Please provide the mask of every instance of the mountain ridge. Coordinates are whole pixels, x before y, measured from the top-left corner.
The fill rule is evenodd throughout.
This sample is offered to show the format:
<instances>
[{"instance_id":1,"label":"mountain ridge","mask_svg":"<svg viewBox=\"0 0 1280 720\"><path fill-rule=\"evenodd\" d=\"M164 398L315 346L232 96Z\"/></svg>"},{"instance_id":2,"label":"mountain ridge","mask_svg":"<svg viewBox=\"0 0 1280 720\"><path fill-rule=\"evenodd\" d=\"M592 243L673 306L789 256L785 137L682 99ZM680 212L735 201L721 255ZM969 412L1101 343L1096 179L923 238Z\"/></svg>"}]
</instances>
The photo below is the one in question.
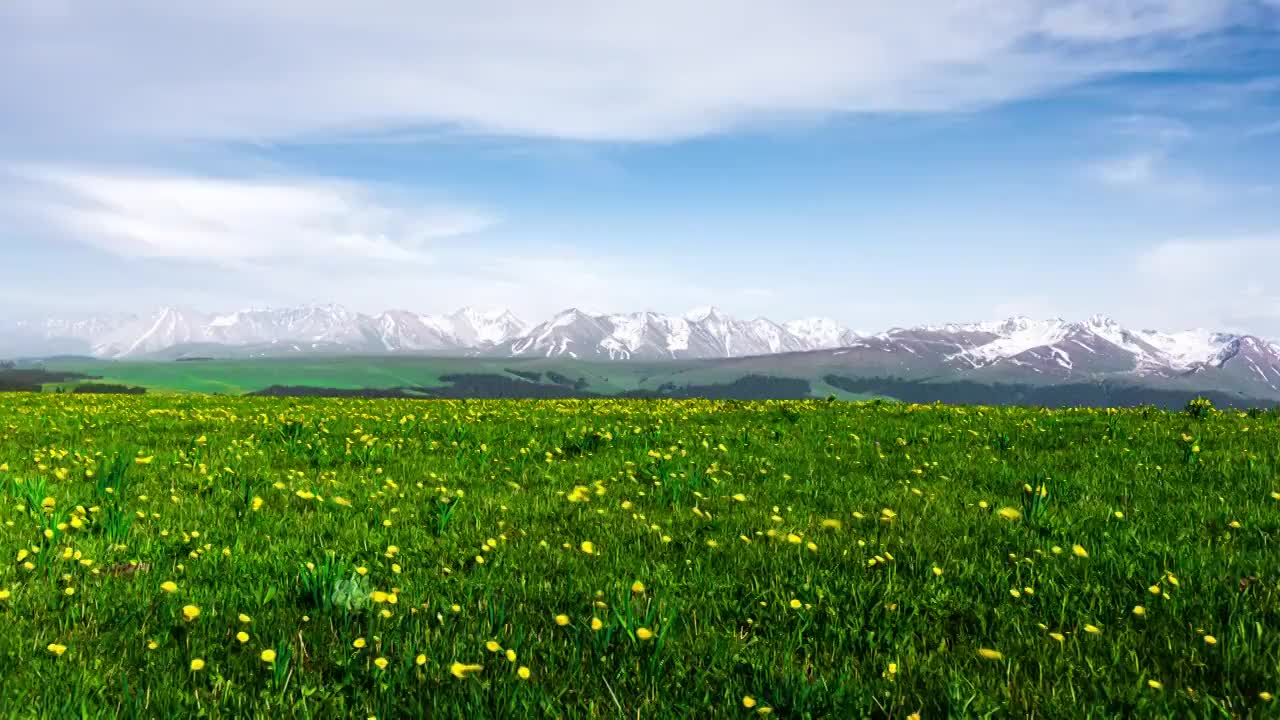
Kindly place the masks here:
<instances>
[{"instance_id":1,"label":"mountain ridge","mask_svg":"<svg viewBox=\"0 0 1280 720\"><path fill-rule=\"evenodd\" d=\"M530 326L504 308L462 308L451 313L430 315L402 309L364 315L336 304L212 313L166 306L147 316L121 314L0 323L0 356L25 349L25 355L83 353L104 359L174 359L189 351L239 357L304 354L432 354L495 357L537 357L611 361L764 358L747 362L760 368L797 362L853 368L861 374L910 378L961 378L984 382L1001 381L1056 383L1131 377L1171 384L1198 383L1280 397L1280 345L1254 335L1195 330L1168 332L1127 329L1105 314L1074 321L1016 316L994 321L892 328L873 334L855 332L828 318L814 317L778 323L766 318L738 319L711 305L674 316L650 311L592 314L573 307Z\"/></svg>"}]
</instances>

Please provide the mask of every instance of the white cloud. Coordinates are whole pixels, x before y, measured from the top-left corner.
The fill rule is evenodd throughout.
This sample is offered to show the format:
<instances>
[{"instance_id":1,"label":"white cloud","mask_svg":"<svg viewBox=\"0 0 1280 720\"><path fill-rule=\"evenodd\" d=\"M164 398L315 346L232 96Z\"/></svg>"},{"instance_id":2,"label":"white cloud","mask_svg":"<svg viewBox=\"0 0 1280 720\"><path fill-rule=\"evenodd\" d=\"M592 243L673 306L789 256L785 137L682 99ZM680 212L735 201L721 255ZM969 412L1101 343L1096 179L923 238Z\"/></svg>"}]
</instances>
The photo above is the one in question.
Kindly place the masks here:
<instances>
[{"instance_id":1,"label":"white cloud","mask_svg":"<svg viewBox=\"0 0 1280 720\"><path fill-rule=\"evenodd\" d=\"M725 0L601 3L594 0L482 0L460 3L425 0L388 0L359 4L327 0L229 0L213 3L157 3L144 0L27 0L0 5L0 93L7 101L0 133L16 144L86 136L170 140L265 141L303 138L316 134L446 127L497 133L580 139L654 140L710 133L780 115L965 109L1034 95L1111 72L1175 66L1180 57L1159 49L1163 40L1182 39L1223 28L1249 0L977 0L956 3L931 0Z\"/></svg>"},{"instance_id":2,"label":"white cloud","mask_svg":"<svg viewBox=\"0 0 1280 720\"><path fill-rule=\"evenodd\" d=\"M1214 202L1222 196L1223 190L1208 180L1197 175L1171 168L1163 151L1144 150L1127 155L1093 161L1083 168L1086 177L1108 188L1147 195L1155 198L1174 199L1192 202Z\"/></svg>"},{"instance_id":3,"label":"white cloud","mask_svg":"<svg viewBox=\"0 0 1280 720\"><path fill-rule=\"evenodd\" d=\"M1147 302L1160 317L1176 317L1181 325L1193 324L1214 329L1231 329L1255 332L1280 340L1280 283L1275 276L1275 268L1280 267L1280 232L1220 239L1185 239L1166 242L1149 248L1139 256L1136 263L1139 297Z\"/></svg>"},{"instance_id":4,"label":"white cloud","mask_svg":"<svg viewBox=\"0 0 1280 720\"><path fill-rule=\"evenodd\" d=\"M1105 127L1113 133L1145 142L1150 142L1162 145L1169 145L1191 139L1195 133L1188 124L1176 118L1166 116L1135 113L1111 118L1105 122Z\"/></svg>"},{"instance_id":5,"label":"white cloud","mask_svg":"<svg viewBox=\"0 0 1280 720\"><path fill-rule=\"evenodd\" d=\"M222 264L293 262L332 264L371 261L428 263L430 241L478 232L493 222L489 216L473 210L415 205L391 193L348 182L317 179L239 179L46 167L24 167L11 170L10 196L1 211L53 235L92 245L123 257L179 259Z\"/></svg>"}]
</instances>

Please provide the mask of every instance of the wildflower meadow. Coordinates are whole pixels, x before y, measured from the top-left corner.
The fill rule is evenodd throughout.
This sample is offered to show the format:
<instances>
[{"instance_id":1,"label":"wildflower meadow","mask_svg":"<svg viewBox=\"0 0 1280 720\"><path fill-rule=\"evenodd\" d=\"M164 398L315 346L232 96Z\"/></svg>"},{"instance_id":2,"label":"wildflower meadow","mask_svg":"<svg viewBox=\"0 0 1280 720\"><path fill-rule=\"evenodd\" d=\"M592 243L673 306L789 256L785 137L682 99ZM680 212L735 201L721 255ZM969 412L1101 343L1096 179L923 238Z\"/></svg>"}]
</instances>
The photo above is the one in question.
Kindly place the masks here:
<instances>
[{"instance_id":1,"label":"wildflower meadow","mask_svg":"<svg viewBox=\"0 0 1280 720\"><path fill-rule=\"evenodd\" d=\"M1004 409L887 403L654 401L447 401L9 394L0 401L0 708L15 717L614 718L1268 717L1280 689L1280 414L1264 412Z\"/></svg>"}]
</instances>

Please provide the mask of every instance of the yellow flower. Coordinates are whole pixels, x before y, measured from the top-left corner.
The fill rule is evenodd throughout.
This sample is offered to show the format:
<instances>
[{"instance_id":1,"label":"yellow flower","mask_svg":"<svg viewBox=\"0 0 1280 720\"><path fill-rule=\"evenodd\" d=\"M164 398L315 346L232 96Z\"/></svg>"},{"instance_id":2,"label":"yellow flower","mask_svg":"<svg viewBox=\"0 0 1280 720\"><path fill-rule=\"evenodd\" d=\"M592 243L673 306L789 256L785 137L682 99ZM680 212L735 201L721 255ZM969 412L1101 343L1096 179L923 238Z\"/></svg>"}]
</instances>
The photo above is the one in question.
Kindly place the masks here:
<instances>
[{"instance_id":1,"label":"yellow flower","mask_svg":"<svg viewBox=\"0 0 1280 720\"><path fill-rule=\"evenodd\" d=\"M388 660L383 657L379 657L374 660L374 664L380 669L385 669L388 664Z\"/></svg>"},{"instance_id":2,"label":"yellow flower","mask_svg":"<svg viewBox=\"0 0 1280 720\"><path fill-rule=\"evenodd\" d=\"M1087 624L1083 627L1085 631L1091 634L1100 634L1101 630L1096 626L1091 624Z\"/></svg>"},{"instance_id":3,"label":"yellow flower","mask_svg":"<svg viewBox=\"0 0 1280 720\"><path fill-rule=\"evenodd\" d=\"M641 627L636 630L636 636L641 640L647 640L652 639L653 635L652 631L647 628Z\"/></svg>"},{"instance_id":4,"label":"yellow flower","mask_svg":"<svg viewBox=\"0 0 1280 720\"><path fill-rule=\"evenodd\" d=\"M270 649L266 649L260 652L260 659L264 662L269 663L273 663L276 659L277 656L274 650Z\"/></svg>"},{"instance_id":5,"label":"yellow flower","mask_svg":"<svg viewBox=\"0 0 1280 720\"><path fill-rule=\"evenodd\" d=\"M61 656L66 652L67 648L64 644L52 643L47 646L47 651L57 656Z\"/></svg>"},{"instance_id":6,"label":"yellow flower","mask_svg":"<svg viewBox=\"0 0 1280 720\"><path fill-rule=\"evenodd\" d=\"M1087 558L1089 556L1087 552L1084 547L1079 544L1073 544L1072 551L1075 556L1083 558Z\"/></svg>"},{"instance_id":7,"label":"yellow flower","mask_svg":"<svg viewBox=\"0 0 1280 720\"><path fill-rule=\"evenodd\" d=\"M1271 692L1263 691L1258 694L1259 699L1265 702L1269 702L1274 698Z\"/></svg>"},{"instance_id":8,"label":"yellow flower","mask_svg":"<svg viewBox=\"0 0 1280 720\"><path fill-rule=\"evenodd\" d=\"M530 669L526 666L521 666L517 671L518 677L523 680L528 680L531 675Z\"/></svg>"},{"instance_id":9,"label":"yellow flower","mask_svg":"<svg viewBox=\"0 0 1280 720\"><path fill-rule=\"evenodd\" d=\"M486 644L486 648L489 652L494 653L498 652L502 649L500 645L495 641L490 640Z\"/></svg>"},{"instance_id":10,"label":"yellow flower","mask_svg":"<svg viewBox=\"0 0 1280 720\"><path fill-rule=\"evenodd\" d=\"M978 651L979 656L986 659L993 660L999 660L1003 659L1003 654L996 650L988 648L980 648Z\"/></svg>"},{"instance_id":11,"label":"yellow flower","mask_svg":"<svg viewBox=\"0 0 1280 720\"><path fill-rule=\"evenodd\" d=\"M466 679L467 673L478 672L482 670L482 665L476 664L465 664L458 662L454 662L451 666L450 673L460 679Z\"/></svg>"},{"instance_id":12,"label":"yellow flower","mask_svg":"<svg viewBox=\"0 0 1280 720\"><path fill-rule=\"evenodd\" d=\"M1204 642L1209 645L1215 645L1217 642L1216 638L1212 635L1208 635L1206 634L1203 638Z\"/></svg>"},{"instance_id":13,"label":"yellow flower","mask_svg":"<svg viewBox=\"0 0 1280 720\"><path fill-rule=\"evenodd\" d=\"M944 572L943 569L935 565L932 569L933 574L936 576L942 576Z\"/></svg>"},{"instance_id":14,"label":"yellow flower","mask_svg":"<svg viewBox=\"0 0 1280 720\"><path fill-rule=\"evenodd\" d=\"M360 566L355 569L357 573L362 576L366 576L368 572L368 568L364 566Z\"/></svg>"},{"instance_id":15,"label":"yellow flower","mask_svg":"<svg viewBox=\"0 0 1280 720\"><path fill-rule=\"evenodd\" d=\"M242 644L247 642L250 638L249 634L243 631L241 631L236 634L236 639Z\"/></svg>"},{"instance_id":16,"label":"yellow flower","mask_svg":"<svg viewBox=\"0 0 1280 720\"><path fill-rule=\"evenodd\" d=\"M590 541L585 541L581 543L580 548L582 552L589 555L594 554L594 544Z\"/></svg>"},{"instance_id":17,"label":"yellow flower","mask_svg":"<svg viewBox=\"0 0 1280 720\"><path fill-rule=\"evenodd\" d=\"M597 632L603 628L603 622L597 617L592 617L590 625L592 630Z\"/></svg>"},{"instance_id":18,"label":"yellow flower","mask_svg":"<svg viewBox=\"0 0 1280 720\"><path fill-rule=\"evenodd\" d=\"M0 601L7 600L11 597L11 591L7 589L0 589Z\"/></svg>"},{"instance_id":19,"label":"yellow flower","mask_svg":"<svg viewBox=\"0 0 1280 720\"><path fill-rule=\"evenodd\" d=\"M505 653L505 655L508 661L514 663L517 658L517 653L512 649L508 648Z\"/></svg>"},{"instance_id":20,"label":"yellow flower","mask_svg":"<svg viewBox=\"0 0 1280 720\"><path fill-rule=\"evenodd\" d=\"M201 612L200 608L194 605L187 605L182 608L182 614L184 621L190 622L198 618Z\"/></svg>"},{"instance_id":21,"label":"yellow flower","mask_svg":"<svg viewBox=\"0 0 1280 720\"><path fill-rule=\"evenodd\" d=\"M793 609L798 609L802 607L802 601L793 598L790 602L790 607Z\"/></svg>"},{"instance_id":22,"label":"yellow flower","mask_svg":"<svg viewBox=\"0 0 1280 720\"><path fill-rule=\"evenodd\" d=\"M1140 617L1144 616L1146 611L1144 607L1140 605L1134 607L1132 611L1134 615Z\"/></svg>"},{"instance_id":23,"label":"yellow flower","mask_svg":"<svg viewBox=\"0 0 1280 720\"><path fill-rule=\"evenodd\" d=\"M571 622L568 616L563 614L555 615L555 621L558 626L566 626Z\"/></svg>"},{"instance_id":24,"label":"yellow flower","mask_svg":"<svg viewBox=\"0 0 1280 720\"><path fill-rule=\"evenodd\" d=\"M251 618L242 613L238 615L238 620L243 623L247 624L251 622Z\"/></svg>"},{"instance_id":25,"label":"yellow flower","mask_svg":"<svg viewBox=\"0 0 1280 720\"><path fill-rule=\"evenodd\" d=\"M415 664L419 666L424 665L427 661L427 656L424 654L419 654L415 659Z\"/></svg>"},{"instance_id":26,"label":"yellow flower","mask_svg":"<svg viewBox=\"0 0 1280 720\"><path fill-rule=\"evenodd\" d=\"M645 587L643 583L637 580L633 584L631 587L632 592L638 594L645 592Z\"/></svg>"},{"instance_id":27,"label":"yellow flower","mask_svg":"<svg viewBox=\"0 0 1280 720\"><path fill-rule=\"evenodd\" d=\"M190 670L195 672L201 671L205 666L205 661L200 658L196 658L191 660L190 665Z\"/></svg>"},{"instance_id":28,"label":"yellow flower","mask_svg":"<svg viewBox=\"0 0 1280 720\"><path fill-rule=\"evenodd\" d=\"M366 647L366 640L362 637L354 640L352 644L354 648L359 649Z\"/></svg>"},{"instance_id":29,"label":"yellow flower","mask_svg":"<svg viewBox=\"0 0 1280 720\"><path fill-rule=\"evenodd\" d=\"M1158 690L1162 689L1163 685L1158 681L1153 679L1149 679L1147 683L1150 688Z\"/></svg>"},{"instance_id":30,"label":"yellow flower","mask_svg":"<svg viewBox=\"0 0 1280 720\"><path fill-rule=\"evenodd\" d=\"M756 701L753 697L748 695L743 697L742 701L742 705L746 708L752 708L756 706Z\"/></svg>"},{"instance_id":31,"label":"yellow flower","mask_svg":"<svg viewBox=\"0 0 1280 720\"><path fill-rule=\"evenodd\" d=\"M1016 521L1022 517L1022 513L1017 509L1010 507L1003 507L996 513L1001 517L1010 521Z\"/></svg>"},{"instance_id":32,"label":"yellow flower","mask_svg":"<svg viewBox=\"0 0 1280 720\"><path fill-rule=\"evenodd\" d=\"M1055 632L1051 632L1049 635L1051 638L1060 643L1064 643L1065 637L1061 633Z\"/></svg>"},{"instance_id":33,"label":"yellow flower","mask_svg":"<svg viewBox=\"0 0 1280 720\"><path fill-rule=\"evenodd\" d=\"M162 590L168 593L173 593L177 591L178 587L176 583L172 581L165 581L160 586Z\"/></svg>"}]
</instances>

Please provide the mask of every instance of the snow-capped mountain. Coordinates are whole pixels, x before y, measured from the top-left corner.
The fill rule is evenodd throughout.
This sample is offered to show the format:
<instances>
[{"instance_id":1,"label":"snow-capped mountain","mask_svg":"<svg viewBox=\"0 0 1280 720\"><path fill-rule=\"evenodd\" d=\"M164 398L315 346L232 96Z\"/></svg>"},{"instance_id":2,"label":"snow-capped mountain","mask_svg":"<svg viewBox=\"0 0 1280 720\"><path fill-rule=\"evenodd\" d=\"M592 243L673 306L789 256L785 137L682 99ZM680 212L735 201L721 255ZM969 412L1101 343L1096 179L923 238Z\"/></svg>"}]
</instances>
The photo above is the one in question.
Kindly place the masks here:
<instances>
[{"instance_id":1,"label":"snow-capped mountain","mask_svg":"<svg viewBox=\"0 0 1280 720\"><path fill-rule=\"evenodd\" d=\"M368 316L335 305L278 309L252 309L215 314L168 307L146 316L119 315L0 323L0 356L81 353L107 358L171 358L186 355L253 356L310 352L341 353L405 353L617 360L728 359L786 355L761 363L832 365L860 373L903 378L949 378L988 382L1068 382L1141 377L1174 384L1205 383L1280 396L1280 346L1255 336L1197 330L1170 332L1126 329L1110 318L1099 314L1082 321L1013 317L998 321L895 328L874 335L855 333L827 318L808 318L779 324L765 318L737 319L712 306L677 315L643 312L601 314L571 308L529 328L507 310L466 308L438 316L394 309Z\"/></svg>"},{"instance_id":2,"label":"snow-capped mountain","mask_svg":"<svg viewBox=\"0 0 1280 720\"><path fill-rule=\"evenodd\" d=\"M737 320L712 307L689 312L679 317L649 312L623 314L591 315L577 309L570 309L535 327L502 348L515 356L526 356L625 359L675 359L736 357L805 351L833 346L801 337L768 319Z\"/></svg>"}]
</instances>

